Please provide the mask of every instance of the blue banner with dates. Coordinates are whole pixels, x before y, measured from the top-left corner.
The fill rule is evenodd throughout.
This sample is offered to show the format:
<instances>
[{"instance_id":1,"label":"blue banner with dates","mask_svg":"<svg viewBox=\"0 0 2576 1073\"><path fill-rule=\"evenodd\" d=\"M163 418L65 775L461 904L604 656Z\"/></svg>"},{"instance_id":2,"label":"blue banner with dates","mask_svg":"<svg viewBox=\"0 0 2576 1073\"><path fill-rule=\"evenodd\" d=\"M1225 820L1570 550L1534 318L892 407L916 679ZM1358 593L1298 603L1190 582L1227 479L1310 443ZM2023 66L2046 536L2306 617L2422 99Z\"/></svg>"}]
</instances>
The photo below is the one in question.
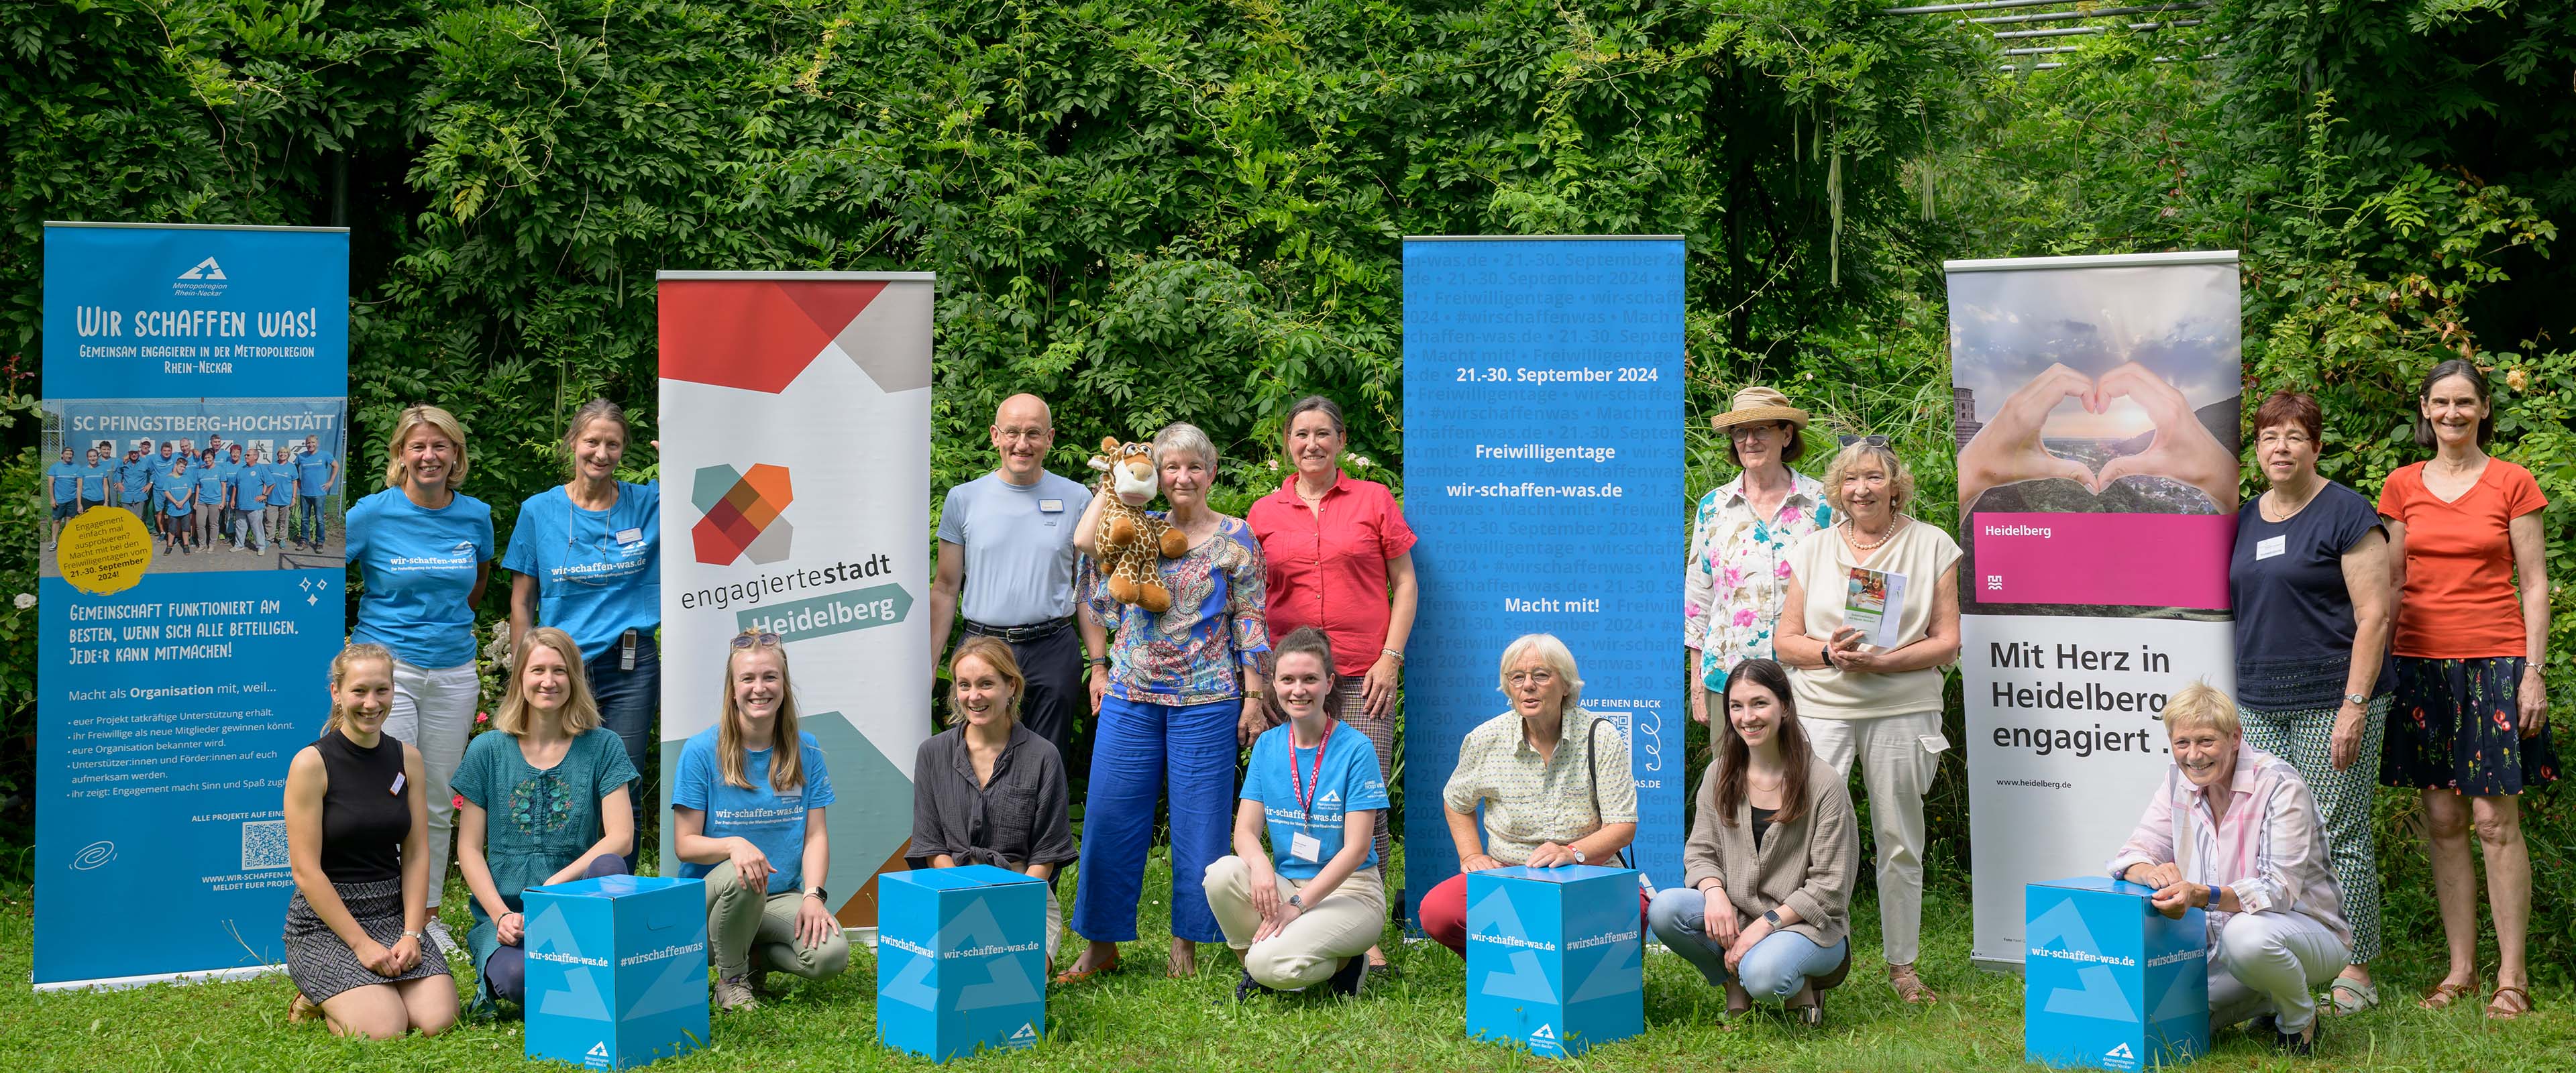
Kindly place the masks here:
<instances>
[{"instance_id":1,"label":"blue banner with dates","mask_svg":"<svg viewBox=\"0 0 2576 1073\"><path fill-rule=\"evenodd\" d=\"M282 816L282 782L295 751L315 739L328 709L326 666L345 640L345 542L339 521L347 468L348 237L343 229L47 223L44 233L43 360L46 531L39 557L39 707L33 982L37 988L106 987L264 972L283 961L281 930L293 883Z\"/></svg>"},{"instance_id":2,"label":"blue banner with dates","mask_svg":"<svg viewBox=\"0 0 2576 1073\"><path fill-rule=\"evenodd\" d=\"M1685 722L1679 655L1683 529L1683 241L1676 236L1601 238L1410 238L1404 243L1405 513L1418 536L1419 607L1406 663L1407 914L1417 922L1421 896L1458 870L1441 795L1467 731L1511 709L1499 686L1500 654L1518 636L1545 631L1563 639L1579 665L1582 707L1607 720L1627 738L1639 809L1635 865L1660 887L1681 882ZM1571 773L1566 792L1588 793L1589 773Z\"/></svg>"}]
</instances>

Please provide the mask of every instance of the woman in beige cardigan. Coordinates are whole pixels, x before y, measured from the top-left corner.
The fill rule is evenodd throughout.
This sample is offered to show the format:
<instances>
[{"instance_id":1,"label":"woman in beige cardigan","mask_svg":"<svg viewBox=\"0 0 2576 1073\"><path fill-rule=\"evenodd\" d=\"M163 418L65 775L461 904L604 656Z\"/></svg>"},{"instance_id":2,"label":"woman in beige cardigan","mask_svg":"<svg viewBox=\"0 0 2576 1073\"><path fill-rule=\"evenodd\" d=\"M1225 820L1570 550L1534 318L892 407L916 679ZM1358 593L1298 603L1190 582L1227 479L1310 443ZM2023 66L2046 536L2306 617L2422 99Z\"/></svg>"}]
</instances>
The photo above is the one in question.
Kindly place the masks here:
<instances>
[{"instance_id":1,"label":"woman in beige cardigan","mask_svg":"<svg viewBox=\"0 0 2576 1073\"><path fill-rule=\"evenodd\" d=\"M1811 753L1797 719L1789 677L1777 661L1753 658L1738 664L1725 683L1725 733L1697 794L1697 817L1685 849L1686 886L1659 892L1648 909L1648 924L1665 945L1693 963L1711 983L1725 987L1729 1014L1745 1011L1755 998L1784 1004L1809 1024L1821 1023L1821 992L1839 984L1850 966L1847 909L1857 860L1857 825L1844 781Z\"/></svg>"}]
</instances>

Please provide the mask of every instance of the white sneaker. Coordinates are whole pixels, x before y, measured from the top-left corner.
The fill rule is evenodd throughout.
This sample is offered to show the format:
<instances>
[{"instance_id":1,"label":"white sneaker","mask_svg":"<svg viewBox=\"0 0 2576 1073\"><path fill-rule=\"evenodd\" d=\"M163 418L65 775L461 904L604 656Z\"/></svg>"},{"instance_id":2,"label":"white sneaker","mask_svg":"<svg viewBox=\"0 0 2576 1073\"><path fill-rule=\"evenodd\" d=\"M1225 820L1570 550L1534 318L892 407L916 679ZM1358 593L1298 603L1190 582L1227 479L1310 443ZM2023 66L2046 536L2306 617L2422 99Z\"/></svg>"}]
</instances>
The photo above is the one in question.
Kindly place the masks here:
<instances>
[{"instance_id":1,"label":"white sneaker","mask_svg":"<svg viewBox=\"0 0 2576 1073\"><path fill-rule=\"evenodd\" d=\"M441 919L433 916L423 929L444 955L452 958L458 955L458 947L449 930Z\"/></svg>"},{"instance_id":2,"label":"white sneaker","mask_svg":"<svg viewBox=\"0 0 2576 1073\"><path fill-rule=\"evenodd\" d=\"M746 977L721 977L714 986L711 998L715 1009L719 1011L754 1010L760 1005Z\"/></svg>"}]
</instances>

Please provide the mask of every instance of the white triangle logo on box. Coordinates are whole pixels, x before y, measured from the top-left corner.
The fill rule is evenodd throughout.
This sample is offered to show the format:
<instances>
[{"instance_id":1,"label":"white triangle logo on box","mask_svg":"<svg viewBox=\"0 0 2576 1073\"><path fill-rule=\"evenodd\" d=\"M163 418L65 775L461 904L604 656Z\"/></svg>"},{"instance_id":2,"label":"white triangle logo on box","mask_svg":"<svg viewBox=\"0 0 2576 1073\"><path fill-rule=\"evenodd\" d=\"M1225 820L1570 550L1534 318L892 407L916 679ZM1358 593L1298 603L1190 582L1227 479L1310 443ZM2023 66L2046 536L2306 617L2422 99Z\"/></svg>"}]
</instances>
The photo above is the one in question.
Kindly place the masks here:
<instances>
[{"instance_id":1,"label":"white triangle logo on box","mask_svg":"<svg viewBox=\"0 0 2576 1073\"><path fill-rule=\"evenodd\" d=\"M1548 1041L1553 1042L1556 1038L1550 1025L1544 1023L1533 1032L1531 1037L1532 1041Z\"/></svg>"},{"instance_id":2,"label":"white triangle logo on box","mask_svg":"<svg viewBox=\"0 0 2576 1073\"><path fill-rule=\"evenodd\" d=\"M214 257L208 257L176 278L184 280L223 280L227 278Z\"/></svg>"},{"instance_id":3,"label":"white triangle logo on box","mask_svg":"<svg viewBox=\"0 0 2576 1073\"><path fill-rule=\"evenodd\" d=\"M606 1058L611 1057L610 1053L603 1040L597 1043L587 1052L586 1057L599 1058Z\"/></svg>"},{"instance_id":4,"label":"white triangle logo on box","mask_svg":"<svg viewBox=\"0 0 2576 1073\"><path fill-rule=\"evenodd\" d=\"M2117 1045L2103 1056L2107 1059L2134 1059L2134 1054L2125 1042Z\"/></svg>"},{"instance_id":5,"label":"white triangle logo on box","mask_svg":"<svg viewBox=\"0 0 2576 1073\"><path fill-rule=\"evenodd\" d=\"M1010 1037L1011 1042L1023 1042L1034 1041L1035 1035L1033 1028L1033 1022L1024 1022L1023 1026Z\"/></svg>"}]
</instances>

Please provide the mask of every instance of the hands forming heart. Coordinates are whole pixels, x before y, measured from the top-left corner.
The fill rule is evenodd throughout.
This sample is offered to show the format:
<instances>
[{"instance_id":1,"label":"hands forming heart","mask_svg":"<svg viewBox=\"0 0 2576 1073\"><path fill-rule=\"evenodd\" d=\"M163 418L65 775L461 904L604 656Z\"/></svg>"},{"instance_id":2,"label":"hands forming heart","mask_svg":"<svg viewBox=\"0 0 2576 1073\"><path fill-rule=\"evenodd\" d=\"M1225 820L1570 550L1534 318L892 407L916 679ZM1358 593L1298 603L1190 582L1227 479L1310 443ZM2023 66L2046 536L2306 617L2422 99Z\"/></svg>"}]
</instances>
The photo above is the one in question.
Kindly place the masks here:
<instances>
[{"instance_id":1,"label":"hands forming heart","mask_svg":"<svg viewBox=\"0 0 2576 1073\"><path fill-rule=\"evenodd\" d=\"M2097 493L2124 477L2145 475L2164 476L2204 492L2223 514L2237 509L2237 458L2203 426L2185 396L2154 372L2132 361L2093 379L2062 364L2053 364L2013 393L1961 454L1959 468L1961 505L1968 509L1988 487L2048 477L2070 479ZM2042 442L2041 431L2049 411L2071 396L2089 413L2104 413L2114 399L2129 397L2149 413L2155 437L2143 452L2111 459L2097 473L2080 462L2050 453Z\"/></svg>"}]
</instances>

